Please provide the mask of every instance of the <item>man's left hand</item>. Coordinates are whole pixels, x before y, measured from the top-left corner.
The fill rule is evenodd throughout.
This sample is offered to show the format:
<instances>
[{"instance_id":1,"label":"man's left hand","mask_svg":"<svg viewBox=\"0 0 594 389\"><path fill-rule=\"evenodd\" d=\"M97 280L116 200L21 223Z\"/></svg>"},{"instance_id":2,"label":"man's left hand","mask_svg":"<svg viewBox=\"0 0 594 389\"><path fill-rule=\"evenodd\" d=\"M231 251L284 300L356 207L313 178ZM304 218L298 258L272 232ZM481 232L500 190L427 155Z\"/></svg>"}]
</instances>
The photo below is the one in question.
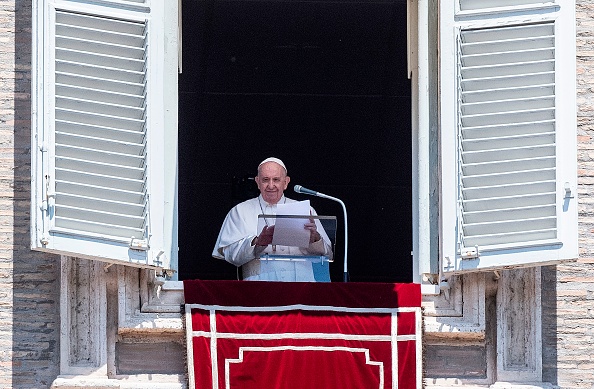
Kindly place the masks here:
<instances>
[{"instance_id":1,"label":"man's left hand","mask_svg":"<svg viewBox=\"0 0 594 389\"><path fill-rule=\"evenodd\" d=\"M321 235L317 232L317 227L313 219L312 220L311 218L309 223L305 223L304 226L305 229L310 230L310 244L318 241L321 239Z\"/></svg>"}]
</instances>

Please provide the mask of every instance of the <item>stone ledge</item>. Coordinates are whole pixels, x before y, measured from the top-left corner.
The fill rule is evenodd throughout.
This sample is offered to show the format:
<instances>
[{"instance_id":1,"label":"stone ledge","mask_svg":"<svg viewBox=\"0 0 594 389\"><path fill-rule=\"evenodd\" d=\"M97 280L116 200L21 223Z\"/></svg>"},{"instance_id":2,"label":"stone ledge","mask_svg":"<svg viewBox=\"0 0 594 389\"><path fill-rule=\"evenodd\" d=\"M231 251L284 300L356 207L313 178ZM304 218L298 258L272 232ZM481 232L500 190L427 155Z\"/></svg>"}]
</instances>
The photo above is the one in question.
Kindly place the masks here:
<instances>
[{"instance_id":1,"label":"stone ledge","mask_svg":"<svg viewBox=\"0 0 594 389\"><path fill-rule=\"evenodd\" d=\"M426 378L424 387L428 389L486 389L484 388L493 389L553 389L558 388L547 382L531 383L525 383L519 382L515 383L511 382L498 382L491 385L486 385L466 384L462 383L462 380L455 380L450 384L442 384L432 385Z\"/></svg>"},{"instance_id":2,"label":"stone ledge","mask_svg":"<svg viewBox=\"0 0 594 389\"><path fill-rule=\"evenodd\" d=\"M51 389L78 389L82 388L93 389L187 389L186 377L177 375L165 375L152 374L148 375L118 376L111 378L103 376L99 377L79 376L58 376L52 384Z\"/></svg>"},{"instance_id":3,"label":"stone ledge","mask_svg":"<svg viewBox=\"0 0 594 389\"><path fill-rule=\"evenodd\" d=\"M486 333L485 327L477 323L464 323L461 319L460 321L450 320L436 320L433 318L424 317L424 332L423 337L425 341L453 340L484 341Z\"/></svg>"},{"instance_id":4,"label":"stone ledge","mask_svg":"<svg viewBox=\"0 0 594 389\"><path fill-rule=\"evenodd\" d=\"M174 317L162 317L166 315L152 314L138 314L131 317L127 318L126 322L119 325L118 328L118 334L178 334L183 335L184 331L183 327L182 318L179 314Z\"/></svg>"},{"instance_id":5,"label":"stone ledge","mask_svg":"<svg viewBox=\"0 0 594 389\"><path fill-rule=\"evenodd\" d=\"M528 382L524 383L520 382L517 383L513 382L497 382L490 386L490 389L552 389L556 387L551 384L546 382L534 382L532 383Z\"/></svg>"}]
</instances>

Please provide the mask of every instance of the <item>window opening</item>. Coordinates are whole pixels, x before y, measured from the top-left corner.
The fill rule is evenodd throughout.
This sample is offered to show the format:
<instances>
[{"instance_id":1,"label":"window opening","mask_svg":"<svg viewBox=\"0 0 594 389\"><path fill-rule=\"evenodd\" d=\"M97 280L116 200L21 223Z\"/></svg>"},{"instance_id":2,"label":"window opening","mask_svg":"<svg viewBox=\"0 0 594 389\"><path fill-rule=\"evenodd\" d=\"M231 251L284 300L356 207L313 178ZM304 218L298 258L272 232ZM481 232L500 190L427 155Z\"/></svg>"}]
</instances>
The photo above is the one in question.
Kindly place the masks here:
<instances>
[{"instance_id":1,"label":"window opening","mask_svg":"<svg viewBox=\"0 0 594 389\"><path fill-rule=\"evenodd\" d=\"M233 205L258 194L252 180L257 164L269 155L279 157L286 163L292 182L342 199L347 206L349 221L349 269L352 281L376 281L403 282L412 281L411 148L411 89L407 74L406 51L406 1L363 2L223 1L182 1L183 69L179 85L179 279L235 279L236 272L233 266L210 256L224 217ZM331 266L332 281L342 280L342 210L339 204L294 193L291 186L284 194L295 199L310 199L318 214L338 216L339 222L336 262Z\"/></svg>"}]
</instances>

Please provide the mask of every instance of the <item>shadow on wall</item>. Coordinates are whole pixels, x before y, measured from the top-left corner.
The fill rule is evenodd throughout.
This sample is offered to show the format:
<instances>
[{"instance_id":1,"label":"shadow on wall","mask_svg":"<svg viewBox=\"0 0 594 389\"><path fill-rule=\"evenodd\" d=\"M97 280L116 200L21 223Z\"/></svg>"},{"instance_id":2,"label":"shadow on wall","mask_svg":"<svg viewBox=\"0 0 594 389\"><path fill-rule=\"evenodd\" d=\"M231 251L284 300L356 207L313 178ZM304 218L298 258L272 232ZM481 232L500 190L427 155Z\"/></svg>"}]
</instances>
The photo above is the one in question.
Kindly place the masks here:
<instances>
[{"instance_id":1,"label":"shadow on wall","mask_svg":"<svg viewBox=\"0 0 594 389\"><path fill-rule=\"evenodd\" d=\"M2 339L12 339L10 363L2 365L2 376L12 376L11 384L2 380L2 385L9 385L13 388L48 388L59 373L59 347L60 325L59 307L60 285L59 278L60 264L58 256L47 255L30 250L30 224L31 112L31 49L32 9L30 0L4 1L1 8L11 12L10 5L14 3L14 16L6 11L4 18L14 17L14 35L9 27L3 34L10 39L14 38L14 79L3 79L1 83L5 92L0 92L0 99L9 107L12 99L14 106L14 117L10 118L10 112L4 117L0 116L0 147L7 161L0 169L6 182L0 196L0 201L8 207L12 204L12 210L4 208L0 215L0 223L6 232L1 244L5 247L2 257L2 284L1 311L4 318L12 318L12 323L3 323L0 334ZM10 70L12 51L6 44L0 55L0 65ZM14 167L9 165L12 157ZM12 89L12 96L7 94Z\"/></svg>"},{"instance_id":2,"label":"shadow on wall","mask_svg":"<svg viewBox=\"0 0 594 389\"><path fill-rule=\"evenodd\" d=\"M557 345L557 336L558 332L557 323L557 266L546 266L541 268L541 280L542 290L541 294L542 316L542 363L543 369L542 378L543 382L548 382L558 386L557 368L558 364Z\"/></svg>"}]
</instances>

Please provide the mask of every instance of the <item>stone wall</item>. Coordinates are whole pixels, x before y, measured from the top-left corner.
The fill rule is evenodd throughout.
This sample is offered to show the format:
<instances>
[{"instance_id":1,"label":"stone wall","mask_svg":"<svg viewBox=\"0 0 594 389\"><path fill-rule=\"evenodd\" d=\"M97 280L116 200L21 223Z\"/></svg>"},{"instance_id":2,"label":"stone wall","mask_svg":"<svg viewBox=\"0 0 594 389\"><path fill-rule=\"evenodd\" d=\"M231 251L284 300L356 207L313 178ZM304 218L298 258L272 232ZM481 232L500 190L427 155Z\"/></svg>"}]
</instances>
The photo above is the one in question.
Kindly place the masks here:
<instances>
[{"instance_id":1,"label":"stone wall","mask_svg":"<svg viewBox=\"0 0 594 389\"><path fill-rule=\"evenodd\" d=\"M557 385L562 388L585 388L589 389L594 387L594 354L592 350L594 346L594 0L578 0L576 5L577 87L578 159L579 238L580 258L576 263L557 266L543 271L543 303L554 301L554 306L544 306L543 329L544 338L543 371L544 379ZM550 298L554 293L554 300Z\"/></svg>"},{"instance_id":2,"label":"stone wall","mask_svg":"<svg viewBox=\"0 0 594 389\"><path fill-rule=\"evenodd\" d=\"M59 372L59 258L34 252L29 249L30 182L31 52L31 0L0 0L0 388L48 388Z\"/></svg>"}]
</instances>

